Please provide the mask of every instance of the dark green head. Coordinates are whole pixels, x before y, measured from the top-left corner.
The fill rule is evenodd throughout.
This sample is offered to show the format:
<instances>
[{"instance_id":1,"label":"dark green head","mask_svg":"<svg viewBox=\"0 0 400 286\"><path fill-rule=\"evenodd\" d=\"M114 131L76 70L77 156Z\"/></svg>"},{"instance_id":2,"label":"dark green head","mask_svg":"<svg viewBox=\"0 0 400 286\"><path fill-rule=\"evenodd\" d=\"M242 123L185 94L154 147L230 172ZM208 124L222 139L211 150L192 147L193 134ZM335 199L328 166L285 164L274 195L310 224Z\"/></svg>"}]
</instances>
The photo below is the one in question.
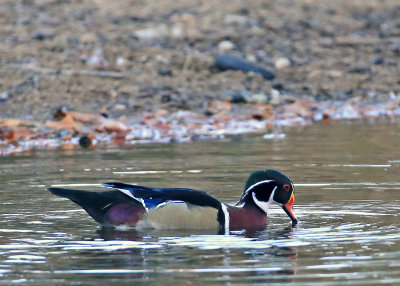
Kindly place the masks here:
<instances>
[{"instance_id":1,"label":"dark green head","mask_svg":"<svg viewBox=\"0 0 400 286\"><path fill-rule=\"evenodd\" d=\"M289 177L282 173L278 171L272 169L268 169L266 170L262 170L256 171L250 174L250 175L246 182L245 186L245 190L246 190L251 186L261 181L268 180L273 180L282 185L287 184L292 184L292 182Z\"/></svg>"},{"instance_id":2,"label":"dark green head","mask_svg":"<svg viewBox=\"0 0 400 286\"><path fill-rule=\"evenodd\" d=\"M240 206L257 206L266 213L271 202L275 202L281 205L282 207L289 216L294 224L298 222L292 210L292 206L294 201L294 187L292 182L289 177L278 171L269 169L265 170L256 171L251 174L246 182L243 196L237 205Z\"/></svg>"}]
</instances>

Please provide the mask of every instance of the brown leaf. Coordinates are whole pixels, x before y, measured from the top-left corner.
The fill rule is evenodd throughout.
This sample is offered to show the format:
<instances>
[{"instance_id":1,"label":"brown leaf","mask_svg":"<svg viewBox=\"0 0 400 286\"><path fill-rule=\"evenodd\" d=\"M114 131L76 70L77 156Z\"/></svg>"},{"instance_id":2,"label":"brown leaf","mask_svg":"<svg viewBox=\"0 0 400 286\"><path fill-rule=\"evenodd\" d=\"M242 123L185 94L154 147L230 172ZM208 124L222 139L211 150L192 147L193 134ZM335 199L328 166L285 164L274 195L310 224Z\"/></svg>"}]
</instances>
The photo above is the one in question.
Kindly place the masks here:
<instances>
[{"instance_id":1,"label":"brown leaf","mask_svg":"<svg viewBox=\"0 0 400 286\"><path fill-rule=\"evenodd\" d=\"M15 143L19 141L20 140L28 140L32 138L35 134L36 133L27 128L21 127L22 128L17 128L19 129L12 130L8 133L3 135L3 138L9 143Z\"/></svg>"},{"instance_id":2,"label":"brown leaf","mask_svg":"<svg viewBox=\"0 0 400 286\"><path fill-rule=\"evenodd\" d=\"M1 124L0 126L8 128L16 127L20 125L22 122L21 120L13 119L5 119Z\"/></svg>"},{"instance_id":3,"label":"brown leaf","mask_svg":"<svg viewBox=\"0 0 400 286\"><path fill-rule=\"evenodd\" d=\"M115 132L120 132L129 130L129 129L126 125L121 122L111 119L103 119L101 123L95 128L96 131L103 132L110 132L108 133Z\"/></svg>"},{"instance_id":4,"label":"brown leaf","mask_svg":"<svg viewBox=\"0 0 400 286\"><path fill-rule=\"evenodd\" d=\"M46 123L46 127L58 130L65 129L69 129L76 130L76 124L74 120L70 114L68 112L60 122L50 121Z\"/></svg>"},{"instance_id":5,"label":"brown leaf","mask_svg":"<svg viewBox=\"0 0 400 286\"><path fill-rule=\"evenodd\" d=\"M69 111L70 112L66 112L66 116L69 115L70 115L72 119L78 122L82 122L83 123L96 125L101 124L101 123L104 118L104 117L98 114L83 113L79 112L75 112Z\"/></svg>"}]
</instances>

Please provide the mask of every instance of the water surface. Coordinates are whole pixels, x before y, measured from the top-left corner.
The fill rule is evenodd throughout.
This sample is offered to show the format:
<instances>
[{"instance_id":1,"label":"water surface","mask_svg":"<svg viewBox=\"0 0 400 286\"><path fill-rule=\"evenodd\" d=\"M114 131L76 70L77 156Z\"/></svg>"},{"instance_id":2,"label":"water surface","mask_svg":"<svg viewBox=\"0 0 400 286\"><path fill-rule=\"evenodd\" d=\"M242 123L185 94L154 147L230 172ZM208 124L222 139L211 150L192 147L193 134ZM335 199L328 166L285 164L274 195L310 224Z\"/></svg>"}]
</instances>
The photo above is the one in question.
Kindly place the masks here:
<instances>
[{"instance_id":1,"label":"water surface","mask_svg":"<svg viewBox=\"0 0 400 286\"><path fill-rule=\"evenodd\" d=\"M399 229L400 189L400 133L398 124L385 122L372 124L354 122L283 130L284 135L268 141L261 135L233 137L225 140L170 144L137 145L122 150L116 148L64 151L42 151L26 155L0 158L1 201L0 218L0 284L8 285L14 283L37 285L45 284L108 285L115 283L122 285L182 285L227 285L248 283L298 285L355 285L400 284L400 233ZM162 187L188 187L205 190L227 202L235 203L242 193L245 180L252 170L274 168L288 174L295 181L296 193L295 211L300 221L298 228L291 228L289 219L279 207L271 209L268 229L257 232L235 232L230 235L217 235L211 231L153 230L137 230L123 231L102 229L83 211L69 201L51 195L44 187L52 185L78 185L80 189L99 190L97 184L112 180Z\"/></svg>"}]
</instances>

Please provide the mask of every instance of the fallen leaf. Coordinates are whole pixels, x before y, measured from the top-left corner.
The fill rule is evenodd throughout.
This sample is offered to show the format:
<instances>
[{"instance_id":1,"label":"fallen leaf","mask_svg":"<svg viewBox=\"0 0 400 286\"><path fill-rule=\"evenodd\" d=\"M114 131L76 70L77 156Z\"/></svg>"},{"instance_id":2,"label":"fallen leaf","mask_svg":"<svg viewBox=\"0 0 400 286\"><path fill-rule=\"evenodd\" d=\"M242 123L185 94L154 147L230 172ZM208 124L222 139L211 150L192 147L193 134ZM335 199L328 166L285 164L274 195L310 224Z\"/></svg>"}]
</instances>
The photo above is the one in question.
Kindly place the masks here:
<instances>
[{"instance_id":1,"label":"fallen leaf","mask_svg":"<svg viewBox=\"0 0 400 286\"><path fill-rule=\"evenodd\" d=\"M5 119L1 124L2 127L10 128L19 126L22 123L21 120L13 119Z\"/></svg>"},{"instance_id":2,"label":"fallen leaf","mask_svg":"<svg viewBox=\"0 0 400 286\"><path fill-rule=\"evenodd\" d=\"M57 122L55 121L50 121L45 124L48 128L59 130L64 129L69 129L76 130L76 124L74 120L70 114L68 113L67 113L62 120Z\"/></svg>"},{"instance_id":3,"label":"fallen leaf","mask_svg":"<svg viewBox=\"0 0 400 286\"><path fill-rule=\"evenodd\" d=\"M27 128L23 127L19 128L14 130L12 130L8 133L3 135L3 138L9 143L15 143L21 140L30 140L35 134L35 132Z\"/></svg>"},{"instance_id":4,"label":"fallen leaf","mask_svg":"<svg viewBox=\"0 0 400 286\"><path fill-rule=\"evenodd\" d=\"M110 133L113 132L117 132L126 131L130 129L126 126L126 125L121 122L111 119L103 119L101 123L97 126L95 128L96 131L101 132L106 132Z\"/></svg>"}]
</instances>

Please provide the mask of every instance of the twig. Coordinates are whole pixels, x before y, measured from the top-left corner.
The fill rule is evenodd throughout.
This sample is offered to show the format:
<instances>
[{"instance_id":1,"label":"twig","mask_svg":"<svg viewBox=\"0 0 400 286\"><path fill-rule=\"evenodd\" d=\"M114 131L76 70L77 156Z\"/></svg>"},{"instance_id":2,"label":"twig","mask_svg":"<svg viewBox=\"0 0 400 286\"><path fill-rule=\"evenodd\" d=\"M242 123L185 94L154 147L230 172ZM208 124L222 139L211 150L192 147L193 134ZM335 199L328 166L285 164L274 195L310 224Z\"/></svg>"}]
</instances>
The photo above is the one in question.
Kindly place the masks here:
<instances>
[{"instance_id":1,"label":"twig","mask_svg":"<svg viewBox=\"0 0 400 286\"><path fill-rule=\"evenodd\" d=\"M46 68L37 66L11 63L12 64L4 64L14 68L25 70L29 70L45 74L68 75L68 76L73 75L85 75L98 77L111 78L124 78L136 75L130 71L130 73L124 72L119 72L103 70L82 70L62 69L58 69Z\"/></svg>"}]
</instances>

